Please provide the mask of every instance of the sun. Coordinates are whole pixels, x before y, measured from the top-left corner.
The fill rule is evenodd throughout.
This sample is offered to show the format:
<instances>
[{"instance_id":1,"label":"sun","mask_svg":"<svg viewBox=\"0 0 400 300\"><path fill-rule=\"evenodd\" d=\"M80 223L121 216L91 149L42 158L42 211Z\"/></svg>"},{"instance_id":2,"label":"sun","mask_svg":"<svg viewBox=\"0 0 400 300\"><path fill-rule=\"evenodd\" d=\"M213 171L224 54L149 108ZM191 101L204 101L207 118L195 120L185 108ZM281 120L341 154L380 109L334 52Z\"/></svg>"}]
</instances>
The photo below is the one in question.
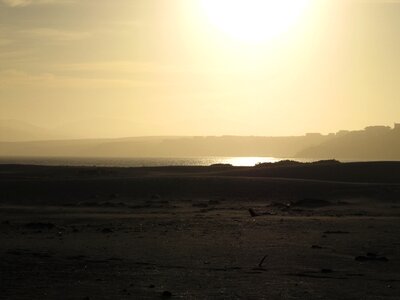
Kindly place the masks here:
<instances>
[{"instance_id":1,"label":"sun","mask_svg":"<svg viewBox=\"0 0 400 300\"><path fill-rule=\"evenodd\" d=\"M232 38L246 42L257 43L272 39L283 34L288 31L296 25L304 15L311 1L312 0L201 0L201 5L209 20L215 27L227 34Z\"/></svg>"}]
</instances>

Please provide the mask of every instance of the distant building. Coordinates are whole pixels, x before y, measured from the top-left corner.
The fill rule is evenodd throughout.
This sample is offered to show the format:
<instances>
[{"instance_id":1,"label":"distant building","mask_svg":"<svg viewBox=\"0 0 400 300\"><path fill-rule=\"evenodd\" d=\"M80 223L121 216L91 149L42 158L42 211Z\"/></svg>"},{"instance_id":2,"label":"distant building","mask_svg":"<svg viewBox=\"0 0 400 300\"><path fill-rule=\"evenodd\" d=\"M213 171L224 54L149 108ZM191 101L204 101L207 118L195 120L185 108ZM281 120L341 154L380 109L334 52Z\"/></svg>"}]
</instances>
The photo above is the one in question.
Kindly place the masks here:
<instances>
[{"instance_id":1,"label":"distant building","mask_svg":"<svg viewBox=\"0 0 400 300\"><path fill-rule=\"evenodd\" d=\"M351 132L348 130L341 130L337 132L336 135L339 136L343 136L348 134Z\"/></svg>"},{"instance_id":2,"label":"distant building","mask_svg":"<svg viewBox=\"0 0 400 300\"><path fill-rule=\"evenodd\" d=\"M368 133L376 133L374 134L384 133L389 131L392 129L388 126L369 126L365 128L365 131Z\"/></svg>"}]
</instances>

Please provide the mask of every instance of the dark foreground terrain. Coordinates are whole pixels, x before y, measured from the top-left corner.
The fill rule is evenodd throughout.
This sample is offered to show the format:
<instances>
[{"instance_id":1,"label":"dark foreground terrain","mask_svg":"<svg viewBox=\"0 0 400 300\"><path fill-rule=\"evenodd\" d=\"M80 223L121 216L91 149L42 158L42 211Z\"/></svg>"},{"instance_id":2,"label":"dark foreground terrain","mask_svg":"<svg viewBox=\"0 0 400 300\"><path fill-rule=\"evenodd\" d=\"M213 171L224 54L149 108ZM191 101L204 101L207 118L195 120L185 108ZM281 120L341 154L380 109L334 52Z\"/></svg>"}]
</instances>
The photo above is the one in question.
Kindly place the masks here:
<instances>
[{"instance_id":1,"label":"dark foreground terrain","mask_svg":"<svg viewBox=\"0 0 400 300\"><path fill-rule=\"evenodd\" d=\"M400 163L379 163L269 165L251 168L236 168L227 166L201 167L127 168L51 167L7 165L0 166L0 299L7 299L300 299L400 299Z\"/></svg>"}]
</instances>

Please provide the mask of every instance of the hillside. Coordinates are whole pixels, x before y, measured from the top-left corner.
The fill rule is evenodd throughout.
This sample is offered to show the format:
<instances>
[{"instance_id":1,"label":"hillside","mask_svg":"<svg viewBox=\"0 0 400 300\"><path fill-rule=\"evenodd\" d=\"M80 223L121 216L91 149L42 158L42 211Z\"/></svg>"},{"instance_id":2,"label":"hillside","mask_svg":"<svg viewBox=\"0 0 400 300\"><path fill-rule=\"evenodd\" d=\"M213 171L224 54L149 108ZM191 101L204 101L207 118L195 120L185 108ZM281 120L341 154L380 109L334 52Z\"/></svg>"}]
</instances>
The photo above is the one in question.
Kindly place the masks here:
<instances>
[{"instance_id":1,"label":"hillside","mask_svg":"<svg viewBox=\"0 0 400 300\"><path fill-rule=\"evenodd\" d=\"M341 135L336 135L335 137L315 146L309 147L297 153L296 157L325 159L332 158L353 160L351 159L362 160L400 160L400 128L397 127L393 129L378 126L376 127L368 127L364 130L351 132Z\"/></svg>"},{"instance_id":2,"label":"hillside","mask_svg":"<svg viewBox=\"0 0 400 300\"><path fill-rule=\"evenodd\" d=\"M297 152L304 148L319 144L329 138L326 136L320 135L316 136L282 137L248 137L232 136L210 137L147 137L115 139L72 140L52 141L17 142L0 142L0 156L64 156L87 157L174 157L197 156L266 156L291 157Z\"/></svg>"},{"instance_id":3,"label":"hillside","mask_svg":"<svg viewBox=\"0 0 400 300\"><path fill-rule=\"evenodd\" d=\"M308 134L301 136L278 137L244 136L162 136L92 139L64 139L52 132L35 126L16 121L0 121L0 156L25 156L102 157L180 157L203 156L266 156L286 158L333 159L356 161L363 160L400 160L400 126L396 124L393 129L386 126L371 126L359 131L341 131L327 135L317 134Z\"/></svg>"}]
</instances>

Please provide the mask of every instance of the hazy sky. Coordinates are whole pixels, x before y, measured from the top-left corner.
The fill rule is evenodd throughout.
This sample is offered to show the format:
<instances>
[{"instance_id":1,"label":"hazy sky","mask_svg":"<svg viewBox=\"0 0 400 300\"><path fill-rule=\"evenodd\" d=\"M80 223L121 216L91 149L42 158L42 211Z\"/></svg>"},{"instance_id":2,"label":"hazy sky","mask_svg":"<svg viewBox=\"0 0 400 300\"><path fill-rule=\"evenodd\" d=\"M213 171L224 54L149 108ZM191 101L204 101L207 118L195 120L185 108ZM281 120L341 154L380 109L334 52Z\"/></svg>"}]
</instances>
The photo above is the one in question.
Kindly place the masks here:
<instances>
[{"instance_id":1,"label":"hazy sky","mask_svg":"<svg viewBox=\"0 0 400 300\"><path fill-rule=\"evenodd\" d=\"M200 0L0 0L0 119L15 119L81 136L172 135L293 135L317 131L325 133L342 129L356 129L375 124L389 125L400 120L400 1L313 0L303 1L299 6L295 1L283 0L265 5L258 0L214 1Z\"/></svg>"}]
</instances>

